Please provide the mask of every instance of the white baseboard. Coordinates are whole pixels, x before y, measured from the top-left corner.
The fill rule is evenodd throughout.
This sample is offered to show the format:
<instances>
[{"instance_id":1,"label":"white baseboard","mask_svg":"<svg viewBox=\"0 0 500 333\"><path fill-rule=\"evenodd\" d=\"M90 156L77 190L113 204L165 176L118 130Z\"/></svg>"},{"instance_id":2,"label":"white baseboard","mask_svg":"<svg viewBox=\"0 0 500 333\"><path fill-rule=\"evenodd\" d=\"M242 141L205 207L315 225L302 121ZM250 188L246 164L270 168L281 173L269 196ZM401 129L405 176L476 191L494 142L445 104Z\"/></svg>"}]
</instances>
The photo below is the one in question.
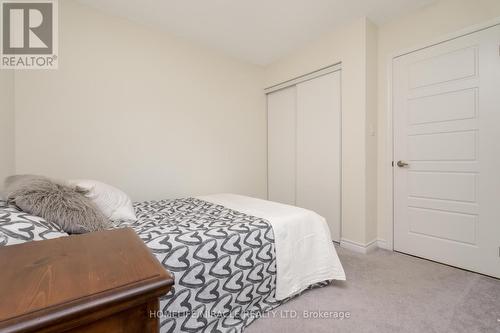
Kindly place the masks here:
<instances>
[{"instance_id":1,"label":"white baseboard","mask_svg":"<svg viewBox=\"0 0 500 333\"><path fill-rule=\"evenodd\" d=\"M378 240L374 240L366 244L361 244L357 242L345 239L341 239L340 244L341 247L348 249L352 251L364 254L370 253L378 248Z\"/></svg>"},{"instance_id":2,"label":"white baseboard","mask_svg":"<svg viewBox=\"0 0 500 333\"><path fill-rule=\"evenodd\" d=\"M391 251L393 250L389 245L387 241L383 239L377 239L377 247L383 249Z\"/></svg>"}]
</instances>

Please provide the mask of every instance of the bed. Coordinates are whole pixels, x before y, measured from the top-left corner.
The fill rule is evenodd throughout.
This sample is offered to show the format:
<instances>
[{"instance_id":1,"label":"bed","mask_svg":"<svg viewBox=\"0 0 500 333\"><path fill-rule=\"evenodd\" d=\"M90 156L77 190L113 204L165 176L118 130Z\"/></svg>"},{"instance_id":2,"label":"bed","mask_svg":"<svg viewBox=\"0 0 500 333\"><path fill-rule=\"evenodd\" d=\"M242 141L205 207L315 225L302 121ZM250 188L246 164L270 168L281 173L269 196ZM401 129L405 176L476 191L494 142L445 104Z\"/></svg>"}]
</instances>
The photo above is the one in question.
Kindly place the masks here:
<instances>
[{"instance_id":1,"label":"bed","mask_svg":"<svg viewBox=\"0 0 500 333\"><path fill-rule=\"evenodd\" d=\"M333 280L345 280L345 274L329 236L328 228L323 218L311 211L268 201L231 194L220 194L209 196L168 200L150 201L133 204L139 221L119 223L116 227L132 227L160 261L175 277L175 288L161 300L161 332L240 332L263 313L275 308L308 288L325 285ZM21 242L68 236L55 225L20 211L0 201L0 245L8 245Z\"/></svg>"}]
</instances>

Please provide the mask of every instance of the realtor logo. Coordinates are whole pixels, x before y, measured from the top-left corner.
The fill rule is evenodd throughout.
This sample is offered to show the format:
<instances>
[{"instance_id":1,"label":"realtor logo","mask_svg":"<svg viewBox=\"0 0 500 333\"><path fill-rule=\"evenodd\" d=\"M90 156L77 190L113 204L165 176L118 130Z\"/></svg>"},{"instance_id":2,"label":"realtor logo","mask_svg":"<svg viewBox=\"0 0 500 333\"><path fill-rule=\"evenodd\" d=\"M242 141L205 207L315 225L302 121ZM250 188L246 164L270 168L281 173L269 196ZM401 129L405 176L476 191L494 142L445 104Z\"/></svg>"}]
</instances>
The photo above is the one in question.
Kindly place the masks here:
<instances>
[{"instance_id":1,"label":"realtor logo","mask_svg":"<svg viewBox=\"0 0 500 333\"><path fill-rule=\"evenodd\" d=\"M1 58L0 67L4 69L57 69L57 53L58 49L57 0L40 0L22 1L0 0L2 24L1 25Z\"/></svg>"}]
</instances>

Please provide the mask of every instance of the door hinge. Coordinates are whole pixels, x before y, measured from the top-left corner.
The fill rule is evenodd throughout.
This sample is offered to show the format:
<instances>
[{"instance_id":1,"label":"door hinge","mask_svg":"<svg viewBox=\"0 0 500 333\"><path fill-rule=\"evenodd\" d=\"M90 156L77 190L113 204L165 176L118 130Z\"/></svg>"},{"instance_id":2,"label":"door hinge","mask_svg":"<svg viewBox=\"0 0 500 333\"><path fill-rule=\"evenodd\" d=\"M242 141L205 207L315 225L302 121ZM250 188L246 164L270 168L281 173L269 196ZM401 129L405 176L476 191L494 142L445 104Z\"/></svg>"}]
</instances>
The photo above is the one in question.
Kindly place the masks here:
<instances>
[{"instance_id":1,"label":"door hinge","mask_svg":"<svg viewBox=\"0 0 500 333\"><path fill-rule=\"evenodd\" d=\"M392 167L394 167L394 161L392 161L391 165L392 163Z\"/></svg>"}]
</instances>

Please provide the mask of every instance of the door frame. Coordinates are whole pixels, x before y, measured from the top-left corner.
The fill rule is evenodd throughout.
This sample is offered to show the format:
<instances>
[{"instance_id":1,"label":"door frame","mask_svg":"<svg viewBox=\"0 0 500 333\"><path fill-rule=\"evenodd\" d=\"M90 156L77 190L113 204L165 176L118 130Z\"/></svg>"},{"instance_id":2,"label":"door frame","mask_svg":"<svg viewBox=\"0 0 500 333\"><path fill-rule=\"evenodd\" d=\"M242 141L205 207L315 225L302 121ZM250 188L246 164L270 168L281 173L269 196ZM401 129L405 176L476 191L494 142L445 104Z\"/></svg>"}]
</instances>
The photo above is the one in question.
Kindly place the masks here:
<instances>
[{"instance_id":1,"label":"door frame","mask_svg":"<svg viewBox=\"0 0 500 333\"><path fill-rule=\"evenodd\" d=\"M388 80L387 87L387 117L386 122L387 130L385 134L385 145L387 153L383 169L388 182L388 186L384 196L383 203L385 207L385 215L383 216L385 221L390 221L389 236L387 240L378 240L379 247L394 251L394 231L395 223L394 200L394 169L393 162L395 161L394 150L394 129L393 86L393 59L439 44L496 26L500 25L500 17L497 18L459 30L455 32L444 35L413 47L408 48L392 53L388 58L387 63L387 76Z\"/></svg>"},{"instance_id":2,"label":"door frame","mask_svg":"<svg viewBox=\"0 0 500 333\"><path fill-rule=\"evenodd\" d=\"M305 74L299 76L271 86L265 88L263 92L267 95L273 92L293 86L298 84L302 82L308 81L318 77L326 75L332 73L336 71L342 71L342 62L336 63Z\"/></svg>"}]
</instances>

